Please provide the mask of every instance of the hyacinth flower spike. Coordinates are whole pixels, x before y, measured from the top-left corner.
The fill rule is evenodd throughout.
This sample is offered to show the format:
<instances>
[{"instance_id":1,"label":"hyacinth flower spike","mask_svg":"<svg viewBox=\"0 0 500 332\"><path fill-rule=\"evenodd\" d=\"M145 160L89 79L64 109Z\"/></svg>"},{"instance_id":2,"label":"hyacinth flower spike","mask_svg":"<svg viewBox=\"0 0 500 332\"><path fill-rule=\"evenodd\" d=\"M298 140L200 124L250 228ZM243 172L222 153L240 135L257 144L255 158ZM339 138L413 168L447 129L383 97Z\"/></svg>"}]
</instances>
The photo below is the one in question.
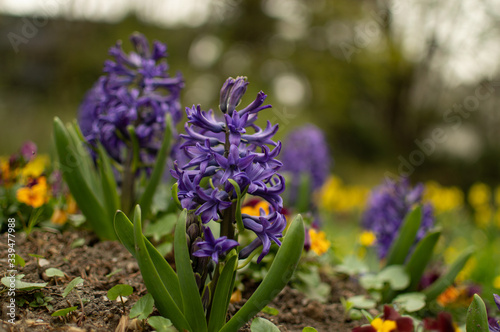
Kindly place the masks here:
<instances>
[{"instance_id":1,"label":"hyacinth flower spike","mask_svg":"<svg viewBox=\"0 0 500 332\"><path fill-rule=\"evenodd\" d=\"M269 123L264 131L254 124L259 112L271 106L263 104L266 96L260 91L254 101L241 110L237 109L246 90L248 83L244 77L227 79L221 90L220 105L221 114L217 117L212 110L203 111L199 105L186 109L188 118L180 147L188 158L182 165L175 161L171 174L177 181L173 188L174 199L183 210L177 222L174 239L174 249L177 272L172 271L147 241L142 240L140 207L136 208L134 224L120 211L115 218L115 229L122 243L136 256L147 287L155 299L161 314L169 318L179 330L197 331L235 331L271 301L275 293L284 287L291 277L301 255L304 239L304 227L300 215L291 223L284 238L283 233L287 224L280 195L285 187L283 178L278 172L282 164L276 158L281 148L281 143L271 140L278 127ZM226 323L228 299L233 289L239 259L247 261L259 252L258 263L269 253L272 242L280 247L265 278L244 306ZM246 195L258 196L270 205L269 211L260 210L260 216L256 217L241 213L241 203ZM238 243L238 237L243 232L256 237L249 243ZM180 302L176 289L180 289ZM214 232L214 227L219 227L219 232ZM133 239L129 232L134 232Z\"/></svg>"},{"instance_id":2,"label":"hyacinth flower spike","mask_svg":"<svg viewBox=\"0 0 500 332\"><path fill-rule=\"evenodd\" d=\"M166 45L156 41L150 44L143 34L135 33L130 38L133 48L132 52L124 53L120 41L108 51L112 59L104 63L104 73L87 93L79 109L78 126L64 126L57 117L54 122L54 135L63 177L67 183L74 198L94 230L102 239L115 239L112 222L117 208L130 213L135 203L140 203L144 214L148 216L154 194L161 180L169 151L173 127L182 117L179 99L184 83L181 74L171 77L167 72L169 68L166 62ZM136 190L137 185L146 185L140 190ZM139 181L139 177L145 178L147 181ZM82 141L86 143L86 150L82 145Z\"/></svg>"}]
</instances>

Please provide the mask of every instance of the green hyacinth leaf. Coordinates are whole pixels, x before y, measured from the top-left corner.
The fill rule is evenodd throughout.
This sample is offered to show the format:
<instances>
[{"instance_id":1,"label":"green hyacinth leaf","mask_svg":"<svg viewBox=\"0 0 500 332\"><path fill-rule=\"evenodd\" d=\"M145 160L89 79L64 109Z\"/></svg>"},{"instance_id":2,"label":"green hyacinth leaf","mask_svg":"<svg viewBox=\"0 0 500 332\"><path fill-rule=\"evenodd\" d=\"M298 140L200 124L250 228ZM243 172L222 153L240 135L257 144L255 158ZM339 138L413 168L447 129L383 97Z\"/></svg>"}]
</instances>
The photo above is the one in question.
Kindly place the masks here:
<instances>
[{"instance_id":1,"label":"green hyacinth leaf","mask_svg":"<svg viewBox=\"0 0 500 332\"><path fill-rule=\"evenodd\" d=\"M442 232L436 231L427 234L418 244L409 260L405 266L407 272L410 277L410 284L407 291L416 291L419 284L421 278L432 256L435 247Z\"/></svg>"},{"instance_id":2,"label":"green hyacinth leaf","mask_svg":"<svg viewBox=\"0 0 500 332\"><path fill-rule=\"evenodd\" d=\"M292 222L275 257L267 274L257 289L239 311L222 327L221 332L229 332L236 331L266 306L286 285L292 276L302 253L305 235L303 221L301 215L298 215Z\"/></svg>"},{"instance_id":3,"label":"green hyacinth leaf","mask_svg":"<svg viewBox=\"0 0 500 332\"><path fill-rule=\"evenodd\" d=\"M168 280L162 281L150 256L145 244L144 237L142 233L142 228L141 213L139 205L137 205L134 211L134 236L136 257L138 261L139 267L148 291L152 294L158 309L162 315L170 319L179 330L185 329L189 331L193 331L185 316L183 314L181 310L175 303L165 286ZM122 215L126 217L123 213L117 215L118 217Z\"/></svg>"},{"instance_id":4,"label":"green hyacinth leaf","mask_svg":"<svg viewBox=\"0 0 500 332\"><path fill-rule=\"evenodd\" d=\"M232 249L233 254L227 260L217 283L216 289L213 298L208 328L208 332L217 332L222 327L226 320L227 309L228 305L228 298L230 298L232 291L232 286L237 265L237 256L234 249Z\"/></svg>"},{"instance_id":5,"label":"green hyacinth leaf","mask_svg":"<svg viewBox=\"0 0 500 332\"><path fill-rule=\"evenodd\" d=\"M111 219L112 220L116 211L120 208L120 200L118 194L118 190L117 185L113 171L111 165L110 158L104 150L104 149L100 143L98 146L98 153L99 157L97 162L101 179L101 185L103 189L103 194L104 198L105 206Z\"/></svg>"},{"instance_id":6,"label":"green hyacinth leaf","mask_svg":"<svg viewBox=\"0 0 500 332\"><path fill-rule=\"evenodd\" d=\"M179 308L183 308L182 298L179 282L176 273L165 259L151 243L147 238L143 236L146 247L161 280L174 301ZM130 221L122 211L118 211L115 216L115 229L118 239L133 256L137 259L135 250L134 229L132 222Z\"/></svg>"},{"instance_id":7,"label":"green hyacinth leaf","mask_svg":"<svg viewBox=\"0 0 500 332\"><path fill-rule=\"evenodd\" d=\"M395 265L403 265L414 242L419 228L421 223L422 215L422 209L420 205L407 214L400 228L399 233L390 248L387 257L386 266Z\"/></svg>"},{"instance_id":8,"label":"green hyacinth leaf","mask_svg":"<svg viewBox=\"0 0 500 332\"><path fill-rule=\"evenodd\" d=\"M469 307L467 312L466 323L466 332L489 332L489 328L488 319L486 308L484 303L482 299L476 294L474 294L473 299Z\"/></svg>"},{"instance_id":9,"label":"green hyacinth leaf","mask_svg":"<svg viewBox=\"0 0 500 332\"><path fill-rule=\"evenodd\" d=\"M150 177L147 184L144 192L140 198L139 203L142 209L143 217L147 216L150 211L153 200L154 195L162 178L167 158L169 154L172 136L172 122L171 115L167 113L165 120L166 125L165 129L161 147L157 155L154 167Z\"/></svg>"},{"instance_id":10,"label":"green hyacinth leaf","mask_svg":"<svg viewBox=\"0 0 500 332\"><path fill-rule=\"evenodd\" d=\"M59 118L54 118L54 136L57 154L59 160L61 173L81 211L86 217L96 234L102 239L114 240L116 238L113 229L112 220L108 219L108 212L102 204L101 196L96 188L98 188L96 177L87 166L88 163L84 157L87 153L82 147L77 145L68 131Z\"/></svg>"},{"instance_id":11,"label":"green hyacinth leaf","mask_svg":"<svg viewBox=\"0 0 500 332\"><path fill-rule=\"evenodd\" d=\"M201 332L207 331L207 325L203 305L199 293L194 274L192 269L186 237L186 227L187 211L185 208L179 216L175 231L174 240L174 253L177 272L184 305L184 311L186 318L190 323L194 330L192 331Z\"/></svg>"},{"instance_id":12,"label":"green hyacinth leaf","mask_svg":"<svg viewBox=\"0 0 500 332\"><path fill-rule=\"evenodd\" d=\"M426 296L427 301L431 301L435 299L451 285L454 281L457 275L458 275L474 252L474 248L470 247L463 252L453 263L445 274L443 275L428 287L422 291Z\"/></svg>"}]
</instances>

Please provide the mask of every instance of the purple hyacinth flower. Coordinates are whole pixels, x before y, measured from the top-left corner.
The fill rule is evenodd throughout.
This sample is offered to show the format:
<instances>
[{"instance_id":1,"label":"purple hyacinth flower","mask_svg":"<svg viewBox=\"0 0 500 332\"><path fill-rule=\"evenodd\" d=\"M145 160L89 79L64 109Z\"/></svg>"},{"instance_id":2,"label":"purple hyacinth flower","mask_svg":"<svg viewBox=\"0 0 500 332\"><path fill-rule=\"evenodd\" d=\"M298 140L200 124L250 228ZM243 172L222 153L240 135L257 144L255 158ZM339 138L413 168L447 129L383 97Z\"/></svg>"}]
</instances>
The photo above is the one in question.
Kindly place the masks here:
<instances>
[{"instance_id":1,"label":"purple hyacinth flower","mask_svg":"<svg viewBox=\"0 0 500 332\"><path fill-rule=\"evenodd\" d=\"M236 200L238 191L263 198L270 204L273 212L268 216L262 216L253 222L249 217L243 223L244 228L254 231L258 238L243 250L246 255L263 245L263 251L258 262L268 253L272 242L279 244L286 222L282 212L283 202L280 196L285 187L284 178L277 172L283 164L276 159L281 149L281 143L271 140L278 129L278 125L272 125L268 120L266 128L262 129L255 124L259 112L272 106L263 105L266 95L262 92L258 92L256 99L241 110L236 110L249 84L244 77L227 79L221 90L219 107L223 113L217 118L211 110L203 111L199 105L186 109L188 121L185 125L185 134L179 135L184 141L179 147L189 159L180 169L176 166L171 172L178 182L178 197L182 206L201 216L203 223L207 223L211 220L220 220L224 223L234 223L229 226L234 228L235 222L234 209L228 209Z\"/></svg>"},{"instance_id":2,"label":"purple hyacinth flower","mask_svg":"<svg viewBox=\"0 0 500 332\"><path fill-rule=\"evenodd\" d=\"M406 215L417 205L422 204L423 185L419 184L412 188L407 177L399 182L389 180L384 184L375 189L372 193L368 201L368 205L363 217L362 224L364 228L374 233L377 239L377 246L379 257L384 258L387 254L393 242L397 237L400 228ZM433 210L431 204L424 204L422 208L422 221L416 237L415 242L419 242L433 226L434 222Z\"/></svg>"},{"instance_id":3,"label":"purple hyacinth flower","mask_svg":"<svg viewBox=\"0 0 500 332\"><path fill-rule=\"evenodd\" d=\"M123 50L120 42L110 48L109 53L114 59L105 61L104 68L104 73L87 93L79 109L78 122L83 135L92 148L92 152L95 159L94 150L99 142L111 157L119 163L124 164L132 141L129 131L129 127L133 128L139 144L139 150L140 163L146 171L150 169L160 148L166 126L165 119L166 114L171 114L174 124L180 121L182 115L179 99L181 89L185 86L180 74L174 77L170 77L167 72L168 66L165 61L166 53L166 45L155 41L151 47L146 38L141 34L135 33L130 38L134 50L127 54Z\"/></svg>"},{"instance_id":4,"label":"purple hyacinth flower","mask_svg":"<svg viewBox=\"0 0 500 332\"><path fill-rule=\"evenodd\" d=\"M258 256L257 264L261 261L264 256L268 254L271 246L271 241L275 242L277 245L281 245L279 238L283 237L282 233L286 226L286 218L281 214L273 211L270 215L266 215L263 209L261 209L259 217L252 216L245 214L242 215L243 223L246 229L252 230L258 237L251 243L240 251L240 258L245 258L254 250L261 245L263 246L262 253Z\"/></svg>"},{"instance_id":5,"label":"purple hyacinth flower","mask_svg":"<svg viewBox=\"0 0 500 332\"><path fill-rule=\"evenodd\" d=\"M500 332L500 321L497 320L491 317L488 317L489 329L490 331L495 332ZM500 296L496 294L493 294L494 298L494 301L497 306L497 307L500 311Z\"/></svg>"},{"instance_id":6,"label":"purple hyacinth flower","mask_svg":"<svg viewBox=\"0 0 500 332\"><path fill-rule=\"evenodd\" d=\"M298 196L302 176L307 175L310 180L311 192L319 189L325 182L330 172L332 162L325 136L322 130L311 124L307 124L291 132L284 141L282 154L283 170L289 172L291 176L289 192L290 203L294 204Z\"/></svg>"},{"instance_id":7,"label":"purple hyacinth flower","mask_svg":"<svg viewBox=\"0 0 500 332\"><path fill-rule=\"evenodd\" d=\"M201 198L204 202L194 213L198 215L201 215L201 219L204 224L208 223L211 220L219 220L219 211L222 211L231 206L231 202L227 200L229 195L224 191L217 188L213 189L204 190L198 187L196 192L197 192L199 198Z\"/></svg>"},{"instance_id":8,"label":"purple hyacinth flower","mask_svg":"<svg viewBox=\"0 0 500 332\"><path fill-rule=\"evenodd\" d=\"M198 257L211 257L214 262L218 265L219 258L223 255L228 251L238 246L239 244L236 240L229 239L225 236L220 237L217 239L215 239L209 227L205 227L204 232L204 240L196 243L199 249L193 253L193 256Z\"/></svg>"}]
</instances>

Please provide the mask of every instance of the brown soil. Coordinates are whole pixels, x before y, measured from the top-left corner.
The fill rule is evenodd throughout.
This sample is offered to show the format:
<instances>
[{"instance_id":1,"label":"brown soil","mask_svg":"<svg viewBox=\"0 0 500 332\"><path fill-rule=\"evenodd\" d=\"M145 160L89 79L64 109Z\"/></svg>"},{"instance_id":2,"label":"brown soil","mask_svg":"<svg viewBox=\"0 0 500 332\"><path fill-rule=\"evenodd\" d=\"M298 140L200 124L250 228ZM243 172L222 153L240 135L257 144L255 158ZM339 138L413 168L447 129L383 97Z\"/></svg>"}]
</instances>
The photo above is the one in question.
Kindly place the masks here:
<instances>
[{"instance_id":1,"label":"brown soil","mask_svg":"<svg viewBox=\"0 0 500 332\"><path fill-rule=\"evenodd\" d=\"M27 261L24 268L17 267L17 274L26 274L22 281L31 282L49 282L41 291L46 296L54 297L50 303L53 308L50 312L46 307L31 307L27 304L16 309L16 324L7 323L7 304L10 299L6 291L0 293L0 301L2 308L0 319L0 332L9 331L128 331L151 331L149 326L142 327L136 320L130 321L123 317L122 303L108 300L106 296L107 291L117 284L128 284L134 288L134 293L128 298L125 304L127 313L134 303L146 293L136 261L118 242L99 242L95 236L86 232L66 232L62 234L39 231L34 231L28 239L22 232L16 233L16 252ZM349 331L360 323L346 322L339 298L355 295L361 291L356 283L348 280L328 280L332 287L331 296L327 304L311 301L298 291L287 286L269 306L279 309L279 315L258 314L272 321L283 331L301 331L304 326L313 326L319 331ZM62 293L68 282L78 276L84 279L83 287L78 288L79 295L88 302L84 303L84 317L81 311L79 300L74 290L64 299ZM7 235L3 233L0 237L0 268L1 278L7 274ZM43 272L50 267L58 268L66 274L68 278L60 278L56 284L53 278L48 278ZM78 305L78 310L73 312L65 319L51 316L52 311ZM38 291L17 292L16 297L22 297L31 302ZM72 248L71 244L80 237L86 241L83 246ZM232 314L243 305L244 301L230 305ZM40 266L36 259L28 254L42 255L45 259ZM108 278L107 275L118 269L122 270ZM250 331L248 324L239 331ZM121 319L121 328L117 329Z\"/></svg>"}]
</instances>

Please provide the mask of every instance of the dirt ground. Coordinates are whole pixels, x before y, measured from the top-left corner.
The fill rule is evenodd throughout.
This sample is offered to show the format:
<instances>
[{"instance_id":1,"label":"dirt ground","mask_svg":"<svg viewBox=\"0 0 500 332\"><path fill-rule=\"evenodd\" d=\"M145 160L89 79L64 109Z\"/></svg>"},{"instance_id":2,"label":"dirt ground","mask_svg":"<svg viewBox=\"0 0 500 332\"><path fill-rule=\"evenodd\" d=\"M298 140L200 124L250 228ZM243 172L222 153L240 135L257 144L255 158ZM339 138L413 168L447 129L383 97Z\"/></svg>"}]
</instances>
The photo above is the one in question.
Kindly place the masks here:
<instances>
[{"instance_id":1,"label":"dirt ground","mask_svg":"<svg viewBox=\"0 0 500 332\"><path fill-rule=\"evenodd\" d=\"M37 230L28 238L22 232L16 233L16 251L26 262L25 267L17 269L17 274L26 274L22 281L39 283L49 282L43 289L17 293L15 297L24 299L28 302L16 309L16 324L8 323L8 311L7 304L10 299L6 290L0 292L0 301L2 308L0 319L0 332L9 331L152 331L148 325L144 326L140 322L124 317L122 303L108 300L106 296L108 290L118 284L129 284L135 291L126 299L125 306L127 314L136 301L147 293L136 261L119 242L101 242L92 234L85 231L57 233ZM346 321L340 300L342 296L347 297L357 294L360 290L359 286L351 280L326 280L333 286L328 303L324 304L308 299L298 291L287 286L269 306L279 309L279 314L275 316L264 314L258 314L272 321L283 331L296 332L307 326L315 327L319 331L349 331L360 323ZM71 280L78 276L85 280L83 286L77 289L78 294L84 301L84 315L80 307L80 301L75 291L71 292L66 298L62 297L63 290ZM9 269L7 265L7 236L3 233L0 237L0 273L3 278ZM27 303L34 302L36 292L42 292L44 296L54 298L49 302L51 310L44 306L32 307ZM58 279L57 284L54 279L46 276L45 271L52 266L64 272L67 277ZM78 305L78 310L72 312L65 318L50 316L53 311ZM238 303L230 304L232 314L244 304L244 299ZM248 324L239 331L250 331ZM42 255L43 259L30 256L29 254ZM75 246L76 241L85 242L79 246ZM152 315L159 315L156 309Z\"/></svg>"}]
</instances>

